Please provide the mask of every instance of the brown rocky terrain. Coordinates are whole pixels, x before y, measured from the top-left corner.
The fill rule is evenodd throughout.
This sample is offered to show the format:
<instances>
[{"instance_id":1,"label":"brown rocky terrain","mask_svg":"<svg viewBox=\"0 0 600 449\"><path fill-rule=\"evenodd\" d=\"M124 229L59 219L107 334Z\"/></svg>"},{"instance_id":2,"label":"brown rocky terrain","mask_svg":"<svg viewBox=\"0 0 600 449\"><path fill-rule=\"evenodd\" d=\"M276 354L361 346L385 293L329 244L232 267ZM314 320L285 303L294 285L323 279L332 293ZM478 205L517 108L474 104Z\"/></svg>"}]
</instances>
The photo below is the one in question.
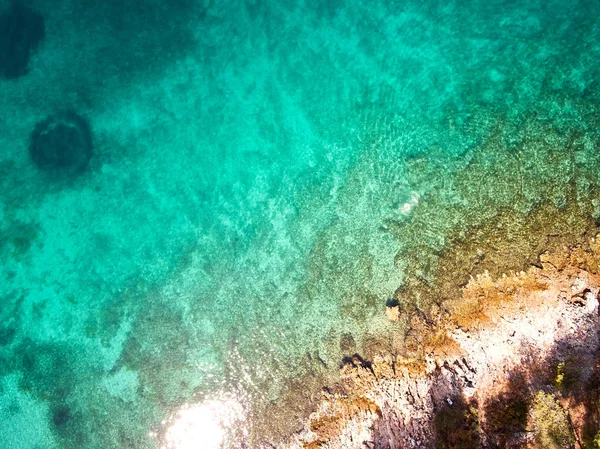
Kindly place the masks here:
<instances>
[{"instance_id":1,"label":"brown rocky terrain","mask_svg":"<svg viewBox=\"0 0 600 449\"><path fill-rule=\"evenodd\" d=\"M341 370L342 382L323 391L318 408L310 416L303 431L296 434L281 448L469 448L482 447L587 448L600 447L600 319L598 310L600 243L596 238L588 238L574 246L558 248L540 255L536 264L525 271L493 277L487 271L470 280L455 299L447 299L426 314L415 308L392 304L387 309L388 318L407 325L403 349L393 355L378 355L367 361L356 355L345 360Z\"/></svg>"}]
</instances>

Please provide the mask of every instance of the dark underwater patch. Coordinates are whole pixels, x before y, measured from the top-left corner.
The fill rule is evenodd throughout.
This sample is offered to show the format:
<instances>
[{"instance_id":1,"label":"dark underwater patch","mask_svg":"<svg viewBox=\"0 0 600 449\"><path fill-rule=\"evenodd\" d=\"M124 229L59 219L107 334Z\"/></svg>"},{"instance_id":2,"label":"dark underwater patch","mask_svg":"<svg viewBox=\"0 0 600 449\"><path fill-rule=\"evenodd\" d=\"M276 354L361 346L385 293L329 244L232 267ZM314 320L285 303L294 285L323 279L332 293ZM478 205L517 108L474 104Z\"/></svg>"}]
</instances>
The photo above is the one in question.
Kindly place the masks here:
<instances>
[{"instance_id":1,"label":"dark underwater patch","mask_svg":"<svg viewBox=\"0 0 600 449\"><path fill-rule=\"evenodd\" d=\"M44 19L42 15L36 11L28 7L13 3L8 10L0 14L0 75L9 79L14 79L22 76L26 74L28 70L29 62L31 56L38 47L45 36L45 30Z\"/></svg>"},{"instance_id":2,"label":"dark underwater patch","mask_svg":"<svg viewBox=\"0 0 600 449\"><path fill-rule=\"evenodd\" d=\"M52 414L52 421L55 427L61 427L68 423L71 419L71 413L69 408L64 404L59 404L53 409Z\"/></svg>"},{"instance_id":3,"label":"dark underwater patch","mask_svg":"<svg viewBox=\"0 0 600 449\"><path fill-rule=\"evenodd\" d=\"M30 153L33 161L40 169L60 174L74 174L84 170L92 156L93 149L91 128L86 120L78 114L69 111L51 115L37 124L31 136Z\"/></svg>"}]
</instances>

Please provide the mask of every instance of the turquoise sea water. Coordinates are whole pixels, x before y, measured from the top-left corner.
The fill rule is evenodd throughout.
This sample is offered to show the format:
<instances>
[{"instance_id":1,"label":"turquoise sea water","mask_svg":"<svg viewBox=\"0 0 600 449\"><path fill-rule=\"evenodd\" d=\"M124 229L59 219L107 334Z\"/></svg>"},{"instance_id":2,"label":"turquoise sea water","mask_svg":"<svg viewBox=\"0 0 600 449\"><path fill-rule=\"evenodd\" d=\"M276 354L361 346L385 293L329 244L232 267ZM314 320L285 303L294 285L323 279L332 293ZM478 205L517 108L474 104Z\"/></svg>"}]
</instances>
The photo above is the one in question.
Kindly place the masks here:
<instances>
[{"instance_id":1,"label":"turquoise sea water","mask_svg":"<svg viewBox=\"0 0 600 449\"><path fill-rule=\"evenodd\" d=\"M432 195L477 214L482 204L471 204L457 193L455 181L495 135L503 152L521 151L551 126L554 134L547 143L596 174L597 131L594 104L600 93L600 3L593 1L386 1L357 2L180 0L172 2L128 1L111 3L39 0L27 2L45 16L47 35L30 62L29 74L15 80L0 79L0 377L0 448L210 448L259 444L253 427L254 413L282 398L290 380L312 375L333 379L343 355L360 348L369 337L391 332L384 314L385 302L403 282L409 260L402 251L413 243L401 231ZM69 108L88 118L94 136L94 155L87 170L77 177L52 177L36 168L28 154L30 132L45 116ZM531 159L532 165L514 181L528 192L514 199L511 188L495 190L501 204L532 205L544 199L548 184L567 182L574 166ZM441 211L425 228L405 234L442 250L450 223ZM483 174L502 171L501 157L478 158ZM574 132L582 142L576 153L566 143ZM474 177L471 188L478 189L483 179ZM423 160L429 168L414 171ZM560 207L560 195L551 198Z\"/></svg>"}]
</instances>

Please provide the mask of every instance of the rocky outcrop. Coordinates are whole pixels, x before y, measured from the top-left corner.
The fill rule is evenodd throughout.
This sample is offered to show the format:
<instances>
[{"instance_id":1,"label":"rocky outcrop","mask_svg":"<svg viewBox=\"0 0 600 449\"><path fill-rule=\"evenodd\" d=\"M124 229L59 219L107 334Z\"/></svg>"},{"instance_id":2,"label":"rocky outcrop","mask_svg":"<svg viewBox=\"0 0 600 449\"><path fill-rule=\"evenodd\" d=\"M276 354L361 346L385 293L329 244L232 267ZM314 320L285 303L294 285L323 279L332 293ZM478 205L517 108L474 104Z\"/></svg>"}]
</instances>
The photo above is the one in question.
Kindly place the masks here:
<instances>
[{"instance_id":1,"label":"rocky outcrop","mask_svg":"<svg viewBox=\"0 0 600 449\"><path fill-rule=\"evenodd\" d=\"M324 392L320 406L310 417L304 430L281 448L357 448L501 447L587 447L596 435L600 393L598 366L600 359L598 300L600 281L597 271L599 261L596 240L592 239L585 251L580 248L565 250L558 255L545 254L540 257L540 267L494 280L486 273L472 279L462 291L462 297L443 303L434 319L416 316L411 318L414 342L402 357L397 354L366 361L357 355L345 361L341 371L342 383ZM397 319L409 312L396 305L388 311L388 318Z\"/></svg>"}]
</instances>

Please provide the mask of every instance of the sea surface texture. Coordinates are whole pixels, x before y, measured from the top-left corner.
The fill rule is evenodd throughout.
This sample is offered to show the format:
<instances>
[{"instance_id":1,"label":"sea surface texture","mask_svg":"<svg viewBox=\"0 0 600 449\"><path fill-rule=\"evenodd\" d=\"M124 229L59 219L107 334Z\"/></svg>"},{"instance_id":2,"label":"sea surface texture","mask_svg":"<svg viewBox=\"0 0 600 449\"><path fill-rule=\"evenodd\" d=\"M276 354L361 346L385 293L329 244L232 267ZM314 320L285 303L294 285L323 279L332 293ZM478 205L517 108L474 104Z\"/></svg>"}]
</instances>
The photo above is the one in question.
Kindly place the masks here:
<instances>
[{"instance_id":1,"label":"sea surface texture","mask_svg":"<svg viewBox=\"0 0 600 449\"><path fill-rule=\"evenodd\" d=\"M215 449L219 447L260 447L302 427L301 416L286 399L305 384L308 403L323 384L334 380L343 356L364 352L373 341L393 334L384 306L402 286L434 275L437 258L452 244L505 212L518 221L543 204L560 211L576 206L595 219L600 218L597 184L600 171L600 1L550 0L339 1L285 0L64 0L33 0L24 2L44 18L44 37L32 49L25 74L0 80L0 447L15 449ZM39 123L56 114L77 114L89 127L94 152L83 169L58 171L37 166L32 159L32 134ZM404 300L425 310L436 298L410 297ZM9 10L11 2L0 0L0 12ZM86 140L69 133L68 142Z\"/></svg>"}]
</instances>

